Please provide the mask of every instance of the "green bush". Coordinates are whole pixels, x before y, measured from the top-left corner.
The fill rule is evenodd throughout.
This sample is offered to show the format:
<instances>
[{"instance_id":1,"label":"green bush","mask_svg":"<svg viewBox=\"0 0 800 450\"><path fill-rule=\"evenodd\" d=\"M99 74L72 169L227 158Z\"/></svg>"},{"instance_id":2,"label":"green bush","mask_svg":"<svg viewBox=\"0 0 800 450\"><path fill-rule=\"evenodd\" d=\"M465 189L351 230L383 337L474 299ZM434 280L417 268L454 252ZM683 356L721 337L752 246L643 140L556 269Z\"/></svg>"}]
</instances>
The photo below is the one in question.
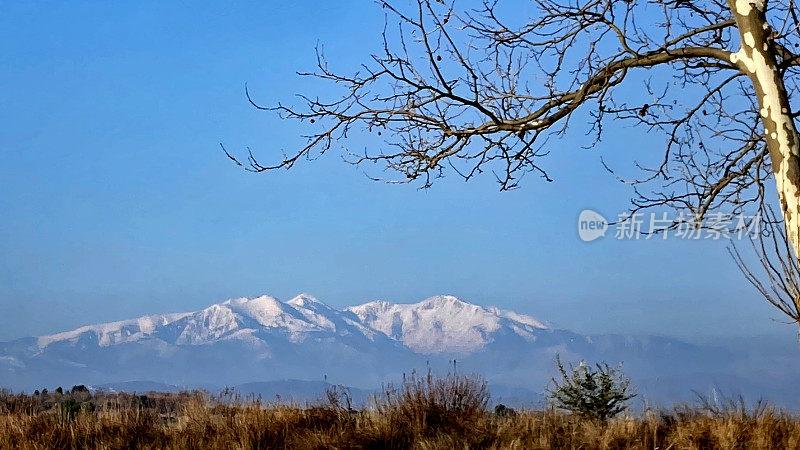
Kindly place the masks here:
<instances>
[{"instance_id":1,"label":"green bush","mask_svg":"<svg viewBox=\"0 0 800 450\"><path fill-rule=\"evenodd\" d=\"M81 404L75 400L71 398L60 401L58 410L59 412L59 417L62 423L70 421L74 419L77 414L81 411Z\"/></svg>"},{"instance_id":2,"label":"green bush","mask_svg":"<svg viewBox=\"0 0 800 450\"><path fill-rule=\"evenodd\" d=\"M515 410L503 404L499 404L495 406L494 411L495 415L499 417L515 417L517 414Z\"/></svg>"},{"instance_id":3,"label":"green bush","mask_svg":"<svg viewBox=\"0 0 800 450\"><path fill-rule=\"evenodd\" d=\"M621 367L615 369L604 363L597 363L593 367L582 361L578 366L570 366L568 371L557 356L556 363L560 375L560 379L553 378L554 388L547 391L552 402L557 408L563 409L586 418L599 420L604 422L627 409L627 402L637 394L632 392L629 379L621 371Z\"/></svg>"}]
</instances>

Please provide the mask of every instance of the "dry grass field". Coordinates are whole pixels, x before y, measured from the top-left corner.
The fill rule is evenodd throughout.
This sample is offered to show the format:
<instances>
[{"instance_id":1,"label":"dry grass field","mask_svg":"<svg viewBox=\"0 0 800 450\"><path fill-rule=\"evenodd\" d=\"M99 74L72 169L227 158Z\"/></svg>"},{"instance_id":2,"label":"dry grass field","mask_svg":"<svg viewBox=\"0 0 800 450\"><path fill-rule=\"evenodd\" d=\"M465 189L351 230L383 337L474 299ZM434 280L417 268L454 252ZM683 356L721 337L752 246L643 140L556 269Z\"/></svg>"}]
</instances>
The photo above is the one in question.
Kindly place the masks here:
<instances>
[{"instance_id":1,"label":"dry grass field","mask_svg":"<svg viewBox=\"0 0 800 450\"><path fill-rule=\"evenodd\" d=\"M109 393L91 393L79 389L74 392L27 395L4 393L0 396L0 447L30 449L55 448L172 448L176 449L305 448L408 448L431 449L501 448L538 449L550 448L589 449L627 448L640 449L665 449L800 448L800 418L765 405L750 409L733 405L721 408L705 406L683 407L621 416L603 423L552 410L537 411L487 410L488 394L484 384L476 378L448 376L440 379L413 379L396 388L389 388L368 407L360 410L352 410L343 391L333 391L316 405L301 407L265 404L256 399L226 398L196 392L179 394L151 393L144 395Z\"/></svg>"}]
</instances>

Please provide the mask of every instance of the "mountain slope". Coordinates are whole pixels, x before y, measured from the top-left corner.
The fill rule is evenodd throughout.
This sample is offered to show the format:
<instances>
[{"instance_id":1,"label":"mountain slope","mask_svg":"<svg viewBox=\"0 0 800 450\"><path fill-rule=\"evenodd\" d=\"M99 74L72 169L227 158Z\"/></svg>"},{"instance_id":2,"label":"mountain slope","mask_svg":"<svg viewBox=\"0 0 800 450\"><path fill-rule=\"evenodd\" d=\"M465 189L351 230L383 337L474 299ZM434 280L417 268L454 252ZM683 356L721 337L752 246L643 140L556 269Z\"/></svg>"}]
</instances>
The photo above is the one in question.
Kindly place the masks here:
<instances>
[{"instance_id":1,"label":"mountain slope","mask_svg":"<svg viewBox=\"0 0 800 450\"><path fill-rule=\"evenodd\" d=\"M356 336L369 340L375 339L377 333L359 323L357 319L346 313L332 309L310 296L303 294L285 303L268 296L232 299L195 312L147 316L136 319L86 326L72 331L39 337L37 343L40 350L60 342L85 343L96 342L99 347L135 342L148 339L156 339L176 345L200 345L226 340L240 340L251 341L267 339L271 336L280 335L292 342L300 342L312 335L328 334Z\"/></svg>"},{"instance_id":2,"label":"mountain slope","mask_svg":"<svg viewBox=\"0 0 800 450\"><path fill-rule=\"evenodd\" d=\"M392 359L399 361L413 359L413 353L385 335L362 325L354 314L333 309L310 296L301 295L285 303L268 296L228 300L196 312L147 316L136 319L82 327L72 331L36 338L27 338L0 344L0 385L12 387L30 387L45 384L89 383L96 384L144 379L178 385L239 383L282 378L319 378L326 374L347 379L355 371L354 382L370 382L384 375L384 368L392 369Z\"/></svg>"}]
</instances>

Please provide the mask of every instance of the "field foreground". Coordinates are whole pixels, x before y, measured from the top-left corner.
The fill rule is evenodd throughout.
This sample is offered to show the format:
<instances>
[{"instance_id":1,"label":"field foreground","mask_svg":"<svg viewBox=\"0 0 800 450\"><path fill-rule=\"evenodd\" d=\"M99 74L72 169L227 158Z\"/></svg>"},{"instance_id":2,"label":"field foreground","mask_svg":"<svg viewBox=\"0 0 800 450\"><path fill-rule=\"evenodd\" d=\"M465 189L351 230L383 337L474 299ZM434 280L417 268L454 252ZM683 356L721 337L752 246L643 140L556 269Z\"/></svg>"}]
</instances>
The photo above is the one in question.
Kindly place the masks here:
<instances>
[{"instance_id":1,"label":"field foreground","mask_svg":"<svg viewBox=\"0 0 800 450\"><path fill-rule=\"evenodd\" d=\"M410 448L433 449L473 448L644 448L800 448L800 417L766 406L749 409L732 404L728 407L690 406L658 411L653 410L600 423L552 410L538 411L486 410L488 395L484 386L465 380L450 380L451 383L406 385L397 390L389 389L368 408L356 411L349 407L346 392L332 392L317 405L302 407L264 404L257 399L243 400L233 395L213 397L202 393L161 394L153 393L143 395L90 392L80 389L65 393L43 393L36 395L0 393L0 447L7 448L374 448Z\"/></svg>"}]
</instances>

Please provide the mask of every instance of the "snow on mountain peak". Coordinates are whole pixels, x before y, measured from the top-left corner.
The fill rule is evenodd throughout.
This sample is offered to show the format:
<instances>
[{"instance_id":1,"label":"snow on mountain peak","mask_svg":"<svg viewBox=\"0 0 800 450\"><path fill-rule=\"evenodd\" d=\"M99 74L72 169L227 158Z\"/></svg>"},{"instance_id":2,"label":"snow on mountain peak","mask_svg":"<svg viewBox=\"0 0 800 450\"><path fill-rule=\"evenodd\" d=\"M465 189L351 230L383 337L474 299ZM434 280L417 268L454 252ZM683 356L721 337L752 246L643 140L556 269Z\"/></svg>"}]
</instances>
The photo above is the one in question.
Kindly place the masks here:
<instances>
[{"instance_id":1,"label":"snow on mountain peak","mask_svg":"<svg viewBox=\"0 0 800 450\"><path fill-rule=\"evenodd\" d=\"M430 309L437 308L461 308L469 304L465 302L454 296L446 295L441 295L432 297L431 297L418 303L422 307Z\"/></svg>"},{"instance_id":2,"label":"snow on mountain peak","mask_svg":"<svg viewBox=\"0 0 800 450\"><path fill-rule=\"evenodd\" d=\"M364 324L400 341L414 351L425 354L444 353L469 353L480 349L493 340L493 334L503 329L507 330L527 340L533 340L536 329L547 328L544 324L531 317L493 308L487 308L465 302L456 297L444 295L432 297L415 304L393 304L385 302L372 302L347 309L359 317Z\"/></svg>"},{"instance_id":3,"label":"snow on mountain peak","mask_svg":"<svg viewBox=\"0 0 800 450\"><path fill-rule=\"evenodd\" d=\"M153 333L157 328L169 325L190 315L192 313L169 313L145 316L133 319L83 326L74 330L37 337L37 346L41 349L55 342L64 341L77 342L82 336L91 335L100 347L136 341Z\"/></svg>"},{"instance_id":4,"label":"snow on mountain peak","mask_svg":"<svg viewBox=\"0 0 800 450\"><path fill-rule=\"evenodd\" d=\"M454 296L445 295L435 296L414 304L395 304L382 301L371 302L341 310L332 308L308 294L301 294L285 302L269 296L230 299L196 312L147 316L136 319L82 327L76 330L38 338L38 347L42 349L52 343L61 341L78 342L94 342L101 347L147 339L164 339L177 345L200 345L231 339L258 341L264 339L265 334L286 336L291 342L301 342L312 333L323 333L344 336L358 336L371 340L381 336L401 343L415 352L424 354L447 353L471 353L494 341L498 332L518 336L529 341L534 340L536 330L548 327L532 317L492 307L484 307L466 302Z\"/></svg>"},{"instance_id":5,"label":"snow on mountain peak","mask_svg":"<svg viewBox=\"0 0 800 450\"><path fill-rule=\"evenodd\" d=\"M260 325L267 327L276 327L296 325L299 326L289 310L285 304L270 296L263 295L259 297L232 299L222 303L221 306L226 307L241 318L249 318L253 319Z\"/></svg>"},{"instance_id":6,"label":"snow on mountain peak","mask_svg":"<svg viewBox=\"0 0 800 450\"><path fill-rule=\"evenodd\" d=\"M322 302L317 299L313 296L309 294L304 293L297 296L286 302L288 304L294 307L308 307L312 305L320 305L327 306Z\"/></svg>"}]
</instances>

